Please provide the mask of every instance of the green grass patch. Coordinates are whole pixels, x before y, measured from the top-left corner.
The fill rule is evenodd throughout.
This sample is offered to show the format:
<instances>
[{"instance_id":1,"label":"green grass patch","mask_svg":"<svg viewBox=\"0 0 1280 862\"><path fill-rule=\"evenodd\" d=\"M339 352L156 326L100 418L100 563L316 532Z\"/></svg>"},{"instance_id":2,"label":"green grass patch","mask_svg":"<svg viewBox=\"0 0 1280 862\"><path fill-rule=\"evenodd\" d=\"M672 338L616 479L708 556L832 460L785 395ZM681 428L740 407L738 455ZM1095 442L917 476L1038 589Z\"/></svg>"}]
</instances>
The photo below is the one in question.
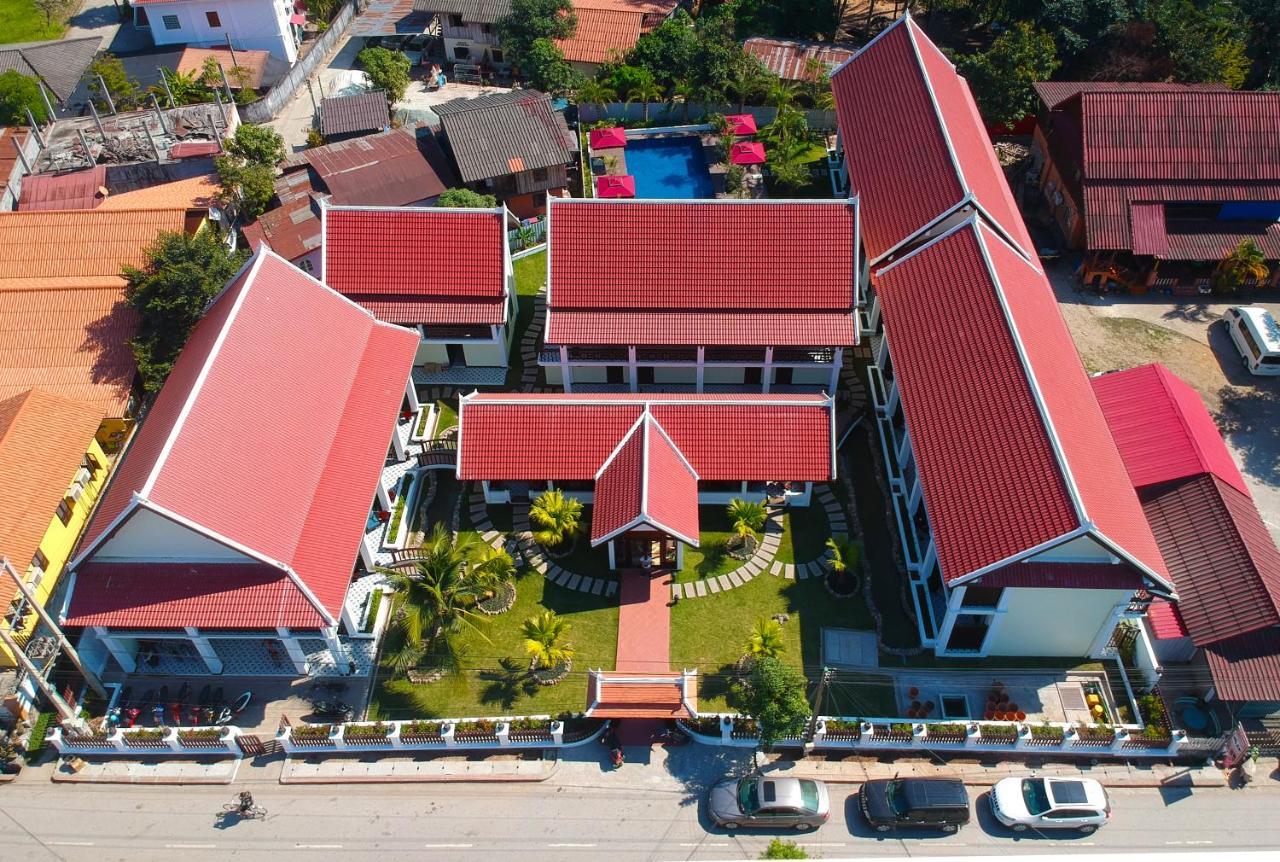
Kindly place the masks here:
<instances>
[{"instance_id":1,"label":"green grass patch","mask_svg":"<svg viewBox=\"0 0 1280 862\"><path fill-rule=\"evenodd\" d=\"M443 400L436 401L437 419L434 434L438 436L447 429L457 426L458 422L457 412L455 406L451 403Z\"/></svg>"},{"instance_id":2,"label":"green grass patch","mask_svg":"<svg viewBox=\"0 0 1280 862\"><path fill-rule=\"evenodd\" d=\"M461 671L432 684L416 685L404 679L390 679L385 667L378 673L369 719L448 718L497 715L554 714L565 711L581 711L587 704L587 671L594 668L613 669L615 660L618 618L617 600L563 589L532 572L517 580L517 602L507 613L481 622L481 632L467 630L453 636L460 656ZM575 647L572 673L558 685L545 687L534 684L527 676L528 660L523 650L520 628L523 621L548 608L569 621L568 641ZM399 634L393 628L387 634L389 646Z\"/></svg>"},{"instance_id":3,"label":"green grass patch","mask_svg":"<svg viewBox=\"0 0 1280 862\"><path fill-rule=\"evenodd\" d=\"M784 532L776 559L785 564L792 564L809 562L821 556L825 550L825 543L831 532L824 507L814 499L810 506L801 508L789 507L784 518Z\"/></svg>"},{"instance_id":4,"label":"green grass patch","mask_svg":"<svg viewBox=\"0 0 1280 862\"><path fill-rule=\"evenodd\" d=\"M66 29L65 18L54 16L53 21L47 21L44 13L37 9L32 0L0 0L0 43L15 43L59 39ZM75 8L69 7L69 12L74 12Z\"/></svg>"},{"instance_id":5,"label":"green grass patch","mask_svg":"<svg viewBox=\"0 0 1280 862\"><path fill-rule=\"evenodd\" d=\"M515 280L517 296L533 296L540 292L546 283L547 265L545 250L514 261L513 265Z\"/></svg>"},{"instance_id":6,"label":"green grass patch","mask_svg":"<svg viewBox=\"0 0 1280 862\"><path fill-rule=\"evenodd\" d=\"M699 688L700 709L711 711L728 710L726 698L730 670L740 656L757 619L786 613L790 618L782 627L786 648L782 659L803 670L813 683L819 678L821 662L821 629L825 626L872 630L874 621L861 598L837 599L827 592L820 579L794 580L763 574L737 588L705 597L679 600L671 610L671 668L697 668L701 677Z\"/></svg>"},{"instance_id":7,"label":"green grass patch","mask_svg":"<svg viewBox=\"0 0 1280 862\"><path fill-rule=\"evenodd\" d=\"M399 485L399 492L393 506L393 510L386 534L386 543L390 544L397 539L403 519L409 493L413 480L413 474L405 474L401 479Z\"/></svg>"},{"instance_id":8,"label":"green grass patch","mask_svg":"<svg viewBox=\"0 0 1280 862\"><path fill-rule=\"evenodd\" d=\"M378 613L383 597L383 593L381 589L376 589L371 592L369 602L368 609L365 617L365 621L361 629L362 633L367 633L372 632L376 622Z\"/></svg>"},{"instance_id":9,"label":"green grass patch","mask_svg":"<svg viewBox=\"0 0 1280 862\"><path fill-rule=\"evenodd\" d=\"M513 262L517 297L517 312L509 356L509 371L507 381L507 389L518 389L523 369L523 360L521 354L521 344L524 333L530 325L535 307L535 297L543 288L546 282L546 272L547 262L546 251L541 251Z\"/></svg>"},{"instance_id":10,"label":"green grass patch","mask_svg":"<svg viewBox=\"0 0 1280 862\"><path fill-rule=\"evenodd\" d=\"M33 723L28 739L26 750L26 758L29 763L35 761L46 747L46 738L50 728L57 718L56 713L52 711L45 711L39 713Z\"/></svg>"},{"instance_id":11,"label":"green grass patch","mask_svg":"<svg viewBox=\"0 0 1280 862\"><path fill-rule=\"evenodd\" d=\"M744 565L745 561L734 558L728 552L727 543L735 536L725 506L703 506L699 508L700 542L699 548L684 547L683 567L674 575L677 582L693 581L725 574Z\"/></svg>"}]
</instances>

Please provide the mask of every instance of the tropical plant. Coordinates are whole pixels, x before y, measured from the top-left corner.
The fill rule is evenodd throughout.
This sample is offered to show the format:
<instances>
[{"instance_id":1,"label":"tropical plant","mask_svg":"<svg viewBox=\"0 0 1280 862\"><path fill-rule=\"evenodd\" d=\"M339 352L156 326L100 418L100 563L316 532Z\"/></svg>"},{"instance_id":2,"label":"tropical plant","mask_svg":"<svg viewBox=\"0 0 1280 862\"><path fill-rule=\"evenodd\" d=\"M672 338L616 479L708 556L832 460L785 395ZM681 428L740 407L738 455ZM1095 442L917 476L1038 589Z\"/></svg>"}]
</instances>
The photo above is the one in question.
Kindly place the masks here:
<instances>
[{"instance_id":1,"label":"tropical plant","mask_svg":"<svg viewBox=\"0 0 1280 862\"><path fill-rule=\"evenodd\" d=\"M862 546L860 542L851 540L846 536L831 536L826 541L826 546L832 553L830 564L832 586L843 592L850 592L857 583L857 574L862 558Z\"/></svg>"},{"instance_id":2,"label":"tropical plant","mask_svg":"<svg viewBox=\"0 0 1280 862\"><path fill-rule=\"evenodd\" d=\"M766 509L762 503L755 501L750 501L740 498L732 498L729 503L727 509L728 516L732 522L735 533L742 539L754 538L755 534L763 528L767 515Z\"/></svg>"},{"instance_id":3,"label":"tropical plant","mask_svg":"<svg viewBox=\"0 0 1280 862\"><path fill-rule=\"evenodd\" d=\"M49 119L47 109L36 80L13 69L9 69L0 74L0 125L27 125L26 110L30 110L37 122L42 123Z\"/></svg>"},{"instance_id":4,"label":"tropical plant","mask_svg":"<svg viewBox=\"0 0 1280 862\"><path fill-rule=\"evenodd\" d=\"M572 647L566 640L566 635L570 625L567 620L561 618L553 611L548 610L528 618L522 623L521 630L525 650L538 668L549 669L565 664L572 658L574 651Z\"/></svg>"},{"instance_id":5,"label":"tropical plant","mask_svg":"<svg viewBox=\"0 0 1280 862\"><path fill-rule=\"evenodd\" d=\"M581 104L595 105L603 109L604 105L617 99L617 92L605 83L590 79L586 79L579 83L576 93L577 101Z\"/></svg>"},{"instance_id":6,"label":"tropical plant","mask_svg":"<svg viewBox=\"0 0 1280 862\"><path fill-rule=\"evenodd\" d=\"M1253 240L1244 240L1219 262L1214 272L1213 283L1215 290L1226 293L1233 293L1250 281L1257 283L1265 281L1270 273L1262 251Z\"/></svg>"},{"instance_id":7,"label":"tropical plant","mask_svg":"<svg viewBox=\"0 0 1280 862\"><path fill-rule=\"evenodd\" d=\"M742 54L731 64L728 77L723 85L727 93L736 97L738 105L737 111L741 113L750 99L768 93L775 79L763 66L760 62L750 55Z\"/></svg>"},{"instance_id":8,"label":"tropical plant","mask_svg":"<svg viewBox=\"0 0 1280 862\"><path fill-rule=\"evenodd\" d=\"M793 107L802 91L798 83L779 80L774 80L767 93L767 104L780 110Z\"/></svg>"},{"instance_id":9,"label":"tropical plant","mask_svg":"<svg viewBox=\"0 0 1280 862\"><path fill-rule=\"evenodd\" d=\"M787 149L808 139L809 128L805 115L793 105L787 104L778 108L774 120L761 130L760 137L778 149Z\"/></svg>"},{"instance_id":10,"label":"tropical plant","mask_svg":"<svg viewBox=\"0 0 1280 862\"><path fill-rule=\"evenodd\" d=\"M400 607L392 619L398 637L388 644L388 657L395 672L404 672L418 666L429 654L450 665L455 659L448 635L468 627L487 640L477 624L479 617L472 607L499 586L510 566L510 558L506 557L505 566L481 550L488 547L472 534L454 535L439 522L418 552L420 557L412 568L379 568L400 598Z\"/></svg>"},{"instance_id":11,"label":"tropical plant","mask_svg":"<svg viewBox=\"0 0 1280 862\"><path fill-rule=\"evenodd\" d=\"M200 73L195 71L185 72L164 69L162 66L159 71L163 82L148 89L161 101L167 100L171 94L174 105L190 105L212 100L212 95L201 79Z\"/></svg>"},{"instance_id":12,"label":"tropical plant","mask_svg":"<svg viewBox=\"0 0 1280 862\"><path fill-rule=\"evenodd\" d=\"M688 123L690 104L699 94L700 88L686 79L678 79L671 87L667 99L668 112L673 111L677 104L681 107L682 123Z\"/></svg>"},{"instance_id":13,"label":"tropical plant","mask_svg":"<svg viewBox=\"0 0 1280 862\"><path fill-rule=\"evenodd\" d=\"M760 617L756 622L749 638L744 647L744 653L757 659L766 658L777 658L786 648L781 625L777 620L766 617Z\"/></svg>"},{"instance_id":14,"label":"tropical plant","mask_svg":"<svg viewBox=\"0 0 1280 862\"><path fill-rule=\"evenodd\" d=\"M443 192L437 199L436 205L440 207L465 208L492 208L496 206L496 199L494 195L483 194L464 188L451 188Z\"/></svg>"},{"instance_id":15,"label":"tropical plant","mask_svg":"<svg viewBox=\"0 0 1280 862\"><path fill-rule=\"evenodd\" d=\"M807 184L812 180L808 164L800 160L799 156L805 146L801 143L797 142L782 146L776 146L771 149L768 167L774 184L791 192Z\"/></svg>"},{"instance_id":16,"label":"tropical plant","mask_svg":"<svg viewBox=\"0 0 1280 862\"><path fill-rule=\"evenodd\" d=\"M642 105L643 122L647 124L650 118L650 103L663 99L663 90L651 77L646 80L642 80L629 90L627 94L627 104L639 101Z\"/></svg>"},{"instance_id":17,"label":"tropical plant","mask_svg":"<svg viewBox=\"0 0 1280 862\"><path fill-rule=\"evenodd\" d=\"M546 547L555 547L571 539L580 529L583 505L579 500L565 496L560 489L544 491L532 502L529 515L531 523L536 527L532 534L535 541Z\"/></svg>"},{"instance_id":18,"label":"tropical plant","mask_svg":"<svg viewBox=\"0 0 1280 862\"><path fill-rule=\"evenodd\" d=\"M755 665L748 679L731 687L729 701L732 706L758 722L760 745L769 747L781 739L799 737L804 731L811 712L806 696L806 679L800 671L776 658L761 658Z\"/></svg>"}]
</instances>

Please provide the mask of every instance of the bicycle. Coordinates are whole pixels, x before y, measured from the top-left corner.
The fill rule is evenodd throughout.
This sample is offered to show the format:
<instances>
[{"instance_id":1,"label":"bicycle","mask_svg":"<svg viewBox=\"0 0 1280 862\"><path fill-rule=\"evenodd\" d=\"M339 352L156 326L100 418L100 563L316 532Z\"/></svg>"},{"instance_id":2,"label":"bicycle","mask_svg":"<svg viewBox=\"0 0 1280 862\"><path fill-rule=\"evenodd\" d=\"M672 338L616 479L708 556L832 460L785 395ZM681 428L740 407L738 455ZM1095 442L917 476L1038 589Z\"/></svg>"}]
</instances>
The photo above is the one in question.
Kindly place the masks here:
<instances>
[{"instance_id":1,"label":"bicycle","mask_svg":"<svg viewBox=\"0 0 1280 862\"><path fill-rule=\"evenodd\" d=\"M226 803L223 807L219 817L224 818L230 815L234 814L244 819L260 819L265 820L268 812L265 807L258 805L254 805L246 809L238 803Z\"/></svg>"}]
</instances>

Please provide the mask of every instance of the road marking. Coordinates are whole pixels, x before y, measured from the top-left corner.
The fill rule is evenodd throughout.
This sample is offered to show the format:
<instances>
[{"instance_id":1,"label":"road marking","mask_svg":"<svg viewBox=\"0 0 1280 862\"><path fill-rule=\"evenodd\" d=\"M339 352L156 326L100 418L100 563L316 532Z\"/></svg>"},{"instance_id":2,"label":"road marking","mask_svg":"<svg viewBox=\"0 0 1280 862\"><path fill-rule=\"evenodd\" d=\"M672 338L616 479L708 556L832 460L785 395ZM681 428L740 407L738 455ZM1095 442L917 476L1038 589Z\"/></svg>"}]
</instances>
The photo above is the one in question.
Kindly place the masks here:
<instances>
[{"instance_id":1,"label":"road marking","mask_svg":"<svg viewBox=\"0 0 1280 862\"><path fill-rule=\"evenodd\" d=\"M552 843L547 845L550 848L593 848L597 846L595 843Z\"/></svg>"},{"instance_id":2,"label":"road marking","mask_svg":"<svg viewBox=\"0 0 1280 862\"><path fill-rule=\"evenodd\" d=\"M842 847L846 844L839 842L795 842L802 847Z\"/></svg>"},{"instance_id":3,"label":"road marking","mask_svg":"<svg viewBox=\"0 0 1280 862\"><path fill-rule=\"evenodd\" d=\"M1210 845L1214 843L1212 840L1190 840L1188 841L1166 841L1165 845Z\"/></svg>"},{"instance_id":4,"label":"road marking","mask_svg":"<svg viewBox=\"0 0 1280 862\"><path fill-rule=\"evenodd\" d=\"M74 846L87 847L94 846L94 842L88 841L65 841L51 840L44 843L53 846Z\"/></svg>"},{"instance_id":5,"label":"road marking","mask_svg":"<svg viewBox=\"0 0 1280 862\"><path fill-rule=\"evenodd\" d=\"M296 849L342 849L343 845L339 844L303 844L299 843L294 845Z\"/></svg>"},{"instance_id":6,"label":"road marking","mask_svg":"<svg viewBox=\"0 0 1280 862\"><path fill-rule=\"evenodd\" d=\"M165 844L164 846L168 849L208 849L215 848L217 845L210 843L197 844L189 843L176 843L172 844Z\"/></svg>"},{"instance_id":7,"label":"road marking","mask_svg":"<svg viewBox=\"0 0 1280 862\"><path fill-rule=\"evenodd\" d=\"M462 849L475 847L474 844L468 843L439 843L435 844L427 844L423 846L428 849Z\"/></svg>"}]
</instances>

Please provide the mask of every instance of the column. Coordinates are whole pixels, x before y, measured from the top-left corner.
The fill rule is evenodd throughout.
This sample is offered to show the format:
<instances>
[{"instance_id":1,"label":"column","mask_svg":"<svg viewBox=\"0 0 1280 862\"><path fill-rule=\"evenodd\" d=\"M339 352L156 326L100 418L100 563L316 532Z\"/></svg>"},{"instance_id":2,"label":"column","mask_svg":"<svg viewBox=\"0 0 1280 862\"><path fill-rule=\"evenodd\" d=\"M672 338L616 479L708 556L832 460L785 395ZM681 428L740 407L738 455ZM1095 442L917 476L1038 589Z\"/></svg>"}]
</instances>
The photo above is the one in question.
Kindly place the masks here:
<instances>
[{"instance_id":1,"label":"column","mask_svg":"<svg viewBox=\"0 0 1280 862\"><path fill-rule=\"evenodd\" d=\"M285 648L287 654L294 666L297 673L306 675L307 669L307 660L305 652L303 651L297 638L293 636L289 628L281 627L276 630L278 636Z\"/></svg>"},{"instance_id":2,"label":"column","mask_svg":"<svg viewBox=\"0 0 1280 862\"><path fill-rule=\"evenodd\" d=\"M630 391L634 393L638 392L638 373L636 347L633 345L627 347L628 353L629 385Z\"/></svg>"},{"instance_id":3,"label":"column","mask_svg":"<svg viewBox=\"0 0 1280 862\"><path fill-rule=\"evenodd\" d=\"M771 380L773 372L773 347L765 347L765 359L762 371L762 392L767 395L770 392Z\"/></svg>"},{"instance_id":4,"label":"column","mask_svg":"<svg viewBox=\"0 0 1280 862\"><path fill-rule=\"evenodd\" d=\"M136 662L133 656L111 635L106 627L98 626L94 628L95 633L116 661L126 673L134 673L136 669Z\"/></svg>"},{"instance_id":5,"label":"column","mask_svg":"<svg viewBox=\"0 0 1280 862\"><path fill-rule=\"evenodd\" d=\"M616 561L615 542L616 540L611 539L607 545L609 569L613 570L617 568Z\"/></svg>"},{"instance_id":6,"label":"column","mask_svg":"<svg viewBox=\"0 0 1280 862\"><path fill-rule=\"evenodd\" d=\"M415 385L411 374L406 384L406 397L409 410L416 411L420 409L421 405L419 401Z\"/></svg>"},{"instance_id":7,"label":"column","mask_svg":"<svg viewBox=\"0 0 1280 862\"><path fill-rule=\"evenodd\" d=\"M955 623L956 618L961 608L965 591L964 587L956 587L948 597L947 611L939 627L935 643L935 653L946 650L950 635ZM928 613L928 608L919 608L920 613ZM926 586L926 601L928 601L927 590ZM923 625L921 627L923 635Z\"/></svg>"},{"instance_id":8,"label":"column","mask_svg":"<svg viewBox=\"0 0 1280 862\"><path fill-rule=\"evenodd\" d=\"M185 627L185 631L190 641L208 668L210 673L221 674L223 670L223 664L207 637L201 636L197 627Z\"/></svg>"},{"instance_id":9,"label":"column","mask_svg":"<svg viewBox=\"0 0 1280 862\"><path fill-rule=\"evenodd\" d=\"M677 540L676 551L677 549L676 558L676 563L677 569L683 569L684 551L685 542Z\"/></svg>"},{"instance_id":10,"label":"column","mask_svg":"<svg viewBox=\"0 0 1280 862\"><path fill-rule=\"evenodd\" d=\"M342 643L337 634L336 628L330 627L322 630L322 635L328 647L335 664L340 674L347 675L351 673L349 666L351 657Z\"/></svg>"},{"instance_id":11,"label":"column","mask_svg":"<svg viewBox=\"0 0 1280 862\"><path fill-rule=\"evenodd\" d=\"M831 372L828 394L834 396L838 390L840 374L843 360L843 347L836 347L834 352L833 365Z\"/></svg>"},{"instance_id":12,"label":"column","mask_svg":"<svg viewBox=\"0 0 1280 862\"><path fill-rule=\"evenodd\" d=\"M705 346L697 346L696 351L696 392L701 394L704 390L705 354Z\"/></svg>"},{"instance_id":13,"label":"column","mask_svg":"<svg viewBox=\"0 0 1280 862\"><path fill-rule=\"evenodd\" d=\"M568 347L562 344L559 348L559 363L561 371L562 385L566 393L572 392L572 372L568 360Z\"/></svg>"},{"instance_id":14,"label":"column","mask_svg":"<svg viewBox=\"0 0 1280 862\"><path fill-rule=\"evenodd\" d=\"M393 450L397 461L405 461L408 457L405 447L404 442L401 437L399 421L394 429L392 442Z\"/></svg>"},{"instance_id":15,"label":"column","mask_svg":"<svg viewBox=\"0 0 1280 862\"><path fill-rule=\"evenodd\" d=\"M377 502L381 509L385 511L392 511L392 502L389 491L382 481L379 481L376 491L376 496Z\"/></svg>"}]
</instances>

